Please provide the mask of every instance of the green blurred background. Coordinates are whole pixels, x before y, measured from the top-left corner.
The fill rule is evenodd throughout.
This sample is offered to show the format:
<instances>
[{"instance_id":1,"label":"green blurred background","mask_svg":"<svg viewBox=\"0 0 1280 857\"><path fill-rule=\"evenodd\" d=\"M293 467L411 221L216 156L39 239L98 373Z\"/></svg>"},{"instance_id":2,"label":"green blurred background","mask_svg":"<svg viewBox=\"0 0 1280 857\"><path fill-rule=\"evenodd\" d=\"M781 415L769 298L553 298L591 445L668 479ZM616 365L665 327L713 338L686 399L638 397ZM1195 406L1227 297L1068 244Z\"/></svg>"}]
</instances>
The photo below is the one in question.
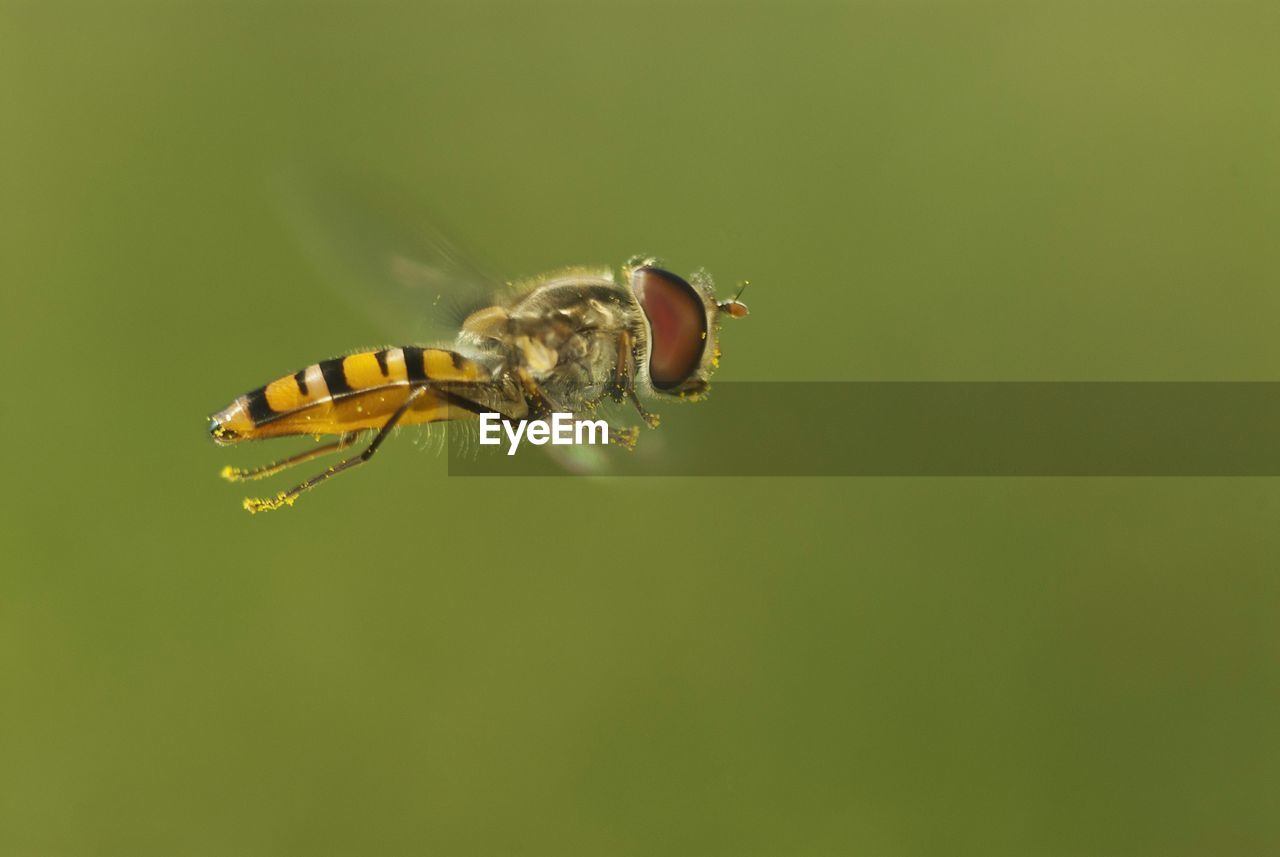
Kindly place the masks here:
<instances>
[{"instance_id":1,"label":"green blurred background","mask_svg":"<svg viewBox=\"0 0 1280 857\"><path fill-rule=\"evenodd\" d=\"M0 271L7 392L0 621L0 855L1148 855L1269 854L1280 850L1279 486L1270 479L735 479L621 480L448 478L445 460L401 439L367 467L280 514L249 518L217 468L264 460L288 447L215 449L203 417L271 376L387 337L322 286L275 210L268 177L284 164L323 162L377 175L428 201L494 268L513 275L655 251L681 272L703 264L726 286L749 277L752 318L726 331L723 379L1275 380L1279 366L1280 10L1273 2L534 3L29 2L0 1Z\"/></svg>"}]
</instances>

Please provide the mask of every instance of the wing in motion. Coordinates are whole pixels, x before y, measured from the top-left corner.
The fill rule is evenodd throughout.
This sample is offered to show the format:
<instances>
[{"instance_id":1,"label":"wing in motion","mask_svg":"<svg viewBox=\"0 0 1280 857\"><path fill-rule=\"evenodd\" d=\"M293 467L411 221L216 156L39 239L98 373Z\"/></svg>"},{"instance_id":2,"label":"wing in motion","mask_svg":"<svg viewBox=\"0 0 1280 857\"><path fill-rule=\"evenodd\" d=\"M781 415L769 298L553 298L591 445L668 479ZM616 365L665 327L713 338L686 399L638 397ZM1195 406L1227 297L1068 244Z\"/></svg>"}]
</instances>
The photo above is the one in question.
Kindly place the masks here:
<instances>
[{"instance_id":1,"label":"wing in motion","mask_svg":"<svg viewBox=\"0 0 1280 857\"><path fill-rule=\"evenodd\" d=\"M332 177L322 178L294 172L281 175L275 183L285 218L307 256L323 278L344 300L378 324L390 337L390 341L429 344L452 342L463 320L474 310L490 305L505 286L501 280L486 273L422 214L422 207L392 191L376 187L372 182Z\"/></svg>"}]
</instances>

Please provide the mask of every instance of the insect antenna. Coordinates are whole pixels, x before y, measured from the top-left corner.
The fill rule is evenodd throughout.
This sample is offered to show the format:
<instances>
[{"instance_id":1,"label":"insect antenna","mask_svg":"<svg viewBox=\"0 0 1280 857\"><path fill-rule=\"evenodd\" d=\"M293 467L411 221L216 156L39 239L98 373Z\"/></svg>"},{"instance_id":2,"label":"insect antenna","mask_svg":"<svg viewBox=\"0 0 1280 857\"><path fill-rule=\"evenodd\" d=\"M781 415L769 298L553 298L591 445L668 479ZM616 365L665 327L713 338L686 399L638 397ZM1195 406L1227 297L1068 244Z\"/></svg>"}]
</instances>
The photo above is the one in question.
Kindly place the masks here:
<instances>
[{"instance_id":1,"label":"insect antenna","mask_svg":"<svg viewBox=\"0 0 1280 857\"><path fill-rule=\"evenodd\" d=\"M750 280L743 280L740 287L734 297L728 300L719 303L718 308L726 313L732 318L742 318L747 316L749 312L747 306L739 301L739 299L749 284Z\"/></svg>"}]
</instances>

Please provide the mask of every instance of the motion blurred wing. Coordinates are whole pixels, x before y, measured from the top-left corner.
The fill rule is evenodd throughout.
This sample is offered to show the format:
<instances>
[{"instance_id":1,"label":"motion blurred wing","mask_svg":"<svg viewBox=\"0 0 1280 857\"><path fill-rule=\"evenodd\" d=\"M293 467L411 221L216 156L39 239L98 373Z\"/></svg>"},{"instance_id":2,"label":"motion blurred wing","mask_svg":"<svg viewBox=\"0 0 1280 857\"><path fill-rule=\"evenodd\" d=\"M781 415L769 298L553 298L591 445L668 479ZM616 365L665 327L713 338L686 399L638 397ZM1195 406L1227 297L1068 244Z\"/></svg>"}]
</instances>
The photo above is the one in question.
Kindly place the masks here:
<instances>
[{"instance_id":1,"label":"motion blurred wing","mask_svg":"<svg viewBox=\"0 0 1280 857\"><path fill-rule=\"evenodd\" d=\"M322 278L346 302L382 327L395 344L426 344L452 342L465 316L492 303L504 287L501 281L485 272L424 216L421 208L401 195L367 181L345 178L304 176L295 172L280 176L276 185L286 221Z\"/></svg>"}]
</instances>

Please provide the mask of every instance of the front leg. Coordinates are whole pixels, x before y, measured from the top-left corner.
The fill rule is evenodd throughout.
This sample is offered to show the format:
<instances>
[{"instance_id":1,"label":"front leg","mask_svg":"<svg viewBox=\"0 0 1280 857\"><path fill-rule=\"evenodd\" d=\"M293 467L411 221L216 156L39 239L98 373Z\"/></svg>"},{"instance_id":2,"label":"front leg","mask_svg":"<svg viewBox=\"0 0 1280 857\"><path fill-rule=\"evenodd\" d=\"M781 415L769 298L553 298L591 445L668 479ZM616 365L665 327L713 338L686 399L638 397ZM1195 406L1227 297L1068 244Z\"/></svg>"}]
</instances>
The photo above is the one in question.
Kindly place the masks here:
<instances>
[{"instance_id":1,"label":"front leg","mask_svg":"<svg viewBox=\"0 0 1280 857\"><path fill-rule=\"evenodd\" d=\"M516 375L521 387L528 409L528 417L535 419L548 419L556 409L552 402L544 395L540 386L527 369L523 366L516 369Z\"/></svg>"},{"instance_id":2,"label":"front leg","mask_svg":"<svg viewBox=\"0 0 1280 857\"><path fill-rule=\"evenodd\" d=\"M547 419L556 411L556 407L546 398L537 382L523 366L515 371L521 384L528 406L528 414L524 419ZM635 449L638 439L638 429L634 427L616 428L606 422L610 442L631 451Z\"/></svg>"},{"instance_id":3,"label":"front leg","mask_svg":"<svg viewBox=\"0 0 1280 857\"><path fill-rule=\"evenodd\" d=\"M639 399L634 387L632 368L635 362L634 340L630 333L625 331L618 336L618 350L613 377L610 384L609 393L614 400L620 403L625 400L630 401L646 424L651 428L657 428L660 423L660 416L647 411ZM634 446L634 439L630 445Z\"/></svg>"}]
</instances>

